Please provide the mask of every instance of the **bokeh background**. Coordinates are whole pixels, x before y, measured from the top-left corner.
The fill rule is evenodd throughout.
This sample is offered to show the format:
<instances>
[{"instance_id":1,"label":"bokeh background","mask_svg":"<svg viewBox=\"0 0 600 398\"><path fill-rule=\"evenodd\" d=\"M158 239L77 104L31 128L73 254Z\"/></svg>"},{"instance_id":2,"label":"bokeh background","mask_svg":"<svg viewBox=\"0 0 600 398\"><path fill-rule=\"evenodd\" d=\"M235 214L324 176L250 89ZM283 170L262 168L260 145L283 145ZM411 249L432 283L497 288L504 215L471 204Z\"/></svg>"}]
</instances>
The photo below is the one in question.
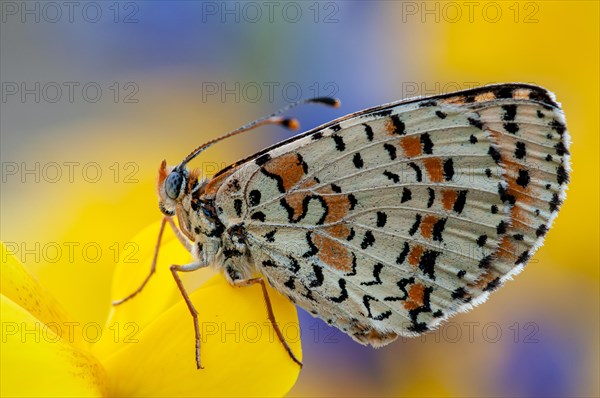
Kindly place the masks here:
<instances>
[{"instance_id":1,"label":"bokeh background","mask_svg":"<svg viewBox=\"0 0 600 398\"><path fill-rule=\"evenodd\" d=\"M1 200L1 238L77 320L102 322L109 310L111 276L117 257L129 253L134 260L138 249L128 244L130 238L159 218L154 188L156 171L163 158L173 165L200 143L302 97L333 95L342 99L343 108L334 110L311 106L293 111L305 129L366 107L411 96L452 91L488 83L514 81L537 83L554 91L563 104L572 138L573 174L567 200L545 244L522 274L470 313L458 315L447 326L420 339L399 341L378 351L355 344L345 336L300 310L305 366L289 396L599 396L599 364L599 3L595 1L453 2L390 1L204 2L197 1L57 2L3 2L0 38L2 195ZM219 144L195 162L208 176L229 163L288 136L290 132L270 127ZM66 283L76 284L72 289L60 289Z\"/></svg>"}]
</instances>

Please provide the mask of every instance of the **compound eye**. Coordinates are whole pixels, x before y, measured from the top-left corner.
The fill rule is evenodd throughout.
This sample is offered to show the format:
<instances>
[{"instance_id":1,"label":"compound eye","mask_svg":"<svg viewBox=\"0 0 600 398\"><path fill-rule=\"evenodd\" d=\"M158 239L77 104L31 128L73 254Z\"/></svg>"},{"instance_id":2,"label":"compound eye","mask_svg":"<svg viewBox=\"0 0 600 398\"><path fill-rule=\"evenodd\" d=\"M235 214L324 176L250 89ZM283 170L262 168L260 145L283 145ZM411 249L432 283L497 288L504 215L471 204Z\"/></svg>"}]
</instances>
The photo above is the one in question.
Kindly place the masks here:
<instances>
[{"instance_id":1,"label":"compound eye","mask_svg":"<svg viewBox=\"0 0 600 398\"><path fill-rule=\"evenodd\" d=\"M179 172L175 171L170 173L166 180L165 185L165 192L169 198L175 200L179 195L180 190L183 180L183 176Z\"/></svg>"}]
</instances>

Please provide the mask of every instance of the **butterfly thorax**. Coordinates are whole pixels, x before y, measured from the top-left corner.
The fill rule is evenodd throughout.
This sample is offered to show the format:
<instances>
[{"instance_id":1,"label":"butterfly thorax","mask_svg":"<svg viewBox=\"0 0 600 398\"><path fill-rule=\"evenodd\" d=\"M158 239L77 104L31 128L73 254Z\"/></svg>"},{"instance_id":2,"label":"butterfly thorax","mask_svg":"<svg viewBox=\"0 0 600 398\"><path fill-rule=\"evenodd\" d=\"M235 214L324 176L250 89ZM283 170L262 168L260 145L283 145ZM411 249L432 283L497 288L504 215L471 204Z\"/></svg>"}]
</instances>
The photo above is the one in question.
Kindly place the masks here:
<instances>
[{"instance_id":1,"label":"butterfly thorax","mask_svg":"<svg viewBox=\"0 0 600 398\"><path fill-rule=\"evenodd\" d=\"M218 270L223 272L230 283L236 280L247 279L253 276L256 272L245 238L246 232L243 224L232 225L226 227L218 215L213 193L207 192L208 179L198 180L199 171L178 170L174 169L168 170L163 162L159 171L158 187L159 207L166 216L176 216L181 230L193 244L192 253L200 262L211 265ZM180 178L173 179L170 174L180 174Z\"/></svg>"}]
</instances>

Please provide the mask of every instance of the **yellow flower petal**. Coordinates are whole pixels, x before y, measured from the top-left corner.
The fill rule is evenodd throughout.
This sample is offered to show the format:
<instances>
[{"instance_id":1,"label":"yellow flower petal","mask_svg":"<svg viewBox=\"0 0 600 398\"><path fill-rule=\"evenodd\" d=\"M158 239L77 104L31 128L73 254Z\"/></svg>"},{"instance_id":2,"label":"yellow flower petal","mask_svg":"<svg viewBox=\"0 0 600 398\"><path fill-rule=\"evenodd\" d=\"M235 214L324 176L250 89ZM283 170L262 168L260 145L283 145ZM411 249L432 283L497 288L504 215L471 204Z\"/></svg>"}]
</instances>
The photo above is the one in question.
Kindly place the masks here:
<instances>
[{"instance_id":1,"label":"yellow flower petal","mask_svg":"<svg viewBox=\"0 0 600 398\"><path fill-rule=\"evenodd\" d=\"M101 396L106 395L107 386L106 375L100 363L88 353L64 341L55 332L59 329L47 326L22 307L4 295L0 295L2 333L1 342L1 396L46 396Z\"/></svg>"},{"instance_id":2,"label":"yellow flower petal","mask_svg":"<svg viewBox=\"0 0 600 398\"><path fill-rule=\"evenodd\" d=\"M1 259L0 276L2 282L0 286L0 293L13 301L26 310L43 323L60 329L60 334L64 340L82 347L86 344L83 340L81 333L74 333L75 325L55 299L43 288L38 283L28 272L5 245L0 242L0 253Z\"/></svg>"},{"instance_id":3,"label":"yellow flower petal","mask_svg":"<svg viewBox=\"0 0 600 398\"><path fill-rule=\"evenodd\" d=\"M300 368L290 357L275 335L268 319L260 285L242 288L231 287L221 275L216 275L190 296L199 313L201 335L201 358L204 369L197 370L195 361L193 320L183 300L158 318L134 337L139 342L132 342L103 362L111 381L111 395L128 396L280 396L286 394L296 381ZM301 348L297 316L295 306L286 298L269 287L269 292L277 321L297 358L301 358Z\"/></svg>"}]
</instances>

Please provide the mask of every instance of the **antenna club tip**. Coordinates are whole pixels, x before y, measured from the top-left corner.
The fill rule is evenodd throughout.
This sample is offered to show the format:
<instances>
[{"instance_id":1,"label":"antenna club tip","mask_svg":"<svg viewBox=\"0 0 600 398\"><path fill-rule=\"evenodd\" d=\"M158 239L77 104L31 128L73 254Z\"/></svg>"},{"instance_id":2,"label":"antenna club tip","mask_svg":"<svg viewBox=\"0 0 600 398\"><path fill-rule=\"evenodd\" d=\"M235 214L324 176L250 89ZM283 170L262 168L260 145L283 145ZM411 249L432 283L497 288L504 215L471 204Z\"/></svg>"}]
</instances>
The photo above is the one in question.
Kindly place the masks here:
<instances>
[{"instance_id":1,"label":"antenna club tip","mask_svg":"<svg viewBox=\"0 0 600 398\"><path fill-rule=\"evenodd\" d=\"M324 104L335 108L339 108L341 106L341 102L339 99L331 97L317 97L319 98L314 98L310 100L310 102Z\"/></svg>"},{"instance_id":2,"label":"antenna club tip","mask_svg":"<svg viewBox=\"0 0 600 398\"><path fill-rule=\"evenodd\" d=\"M286 118L281 121L281 124L285 127L291 130L295 131L299 129L300 128L300 124L298 120L294 118Z\"/></svg>"}]
</instances>

